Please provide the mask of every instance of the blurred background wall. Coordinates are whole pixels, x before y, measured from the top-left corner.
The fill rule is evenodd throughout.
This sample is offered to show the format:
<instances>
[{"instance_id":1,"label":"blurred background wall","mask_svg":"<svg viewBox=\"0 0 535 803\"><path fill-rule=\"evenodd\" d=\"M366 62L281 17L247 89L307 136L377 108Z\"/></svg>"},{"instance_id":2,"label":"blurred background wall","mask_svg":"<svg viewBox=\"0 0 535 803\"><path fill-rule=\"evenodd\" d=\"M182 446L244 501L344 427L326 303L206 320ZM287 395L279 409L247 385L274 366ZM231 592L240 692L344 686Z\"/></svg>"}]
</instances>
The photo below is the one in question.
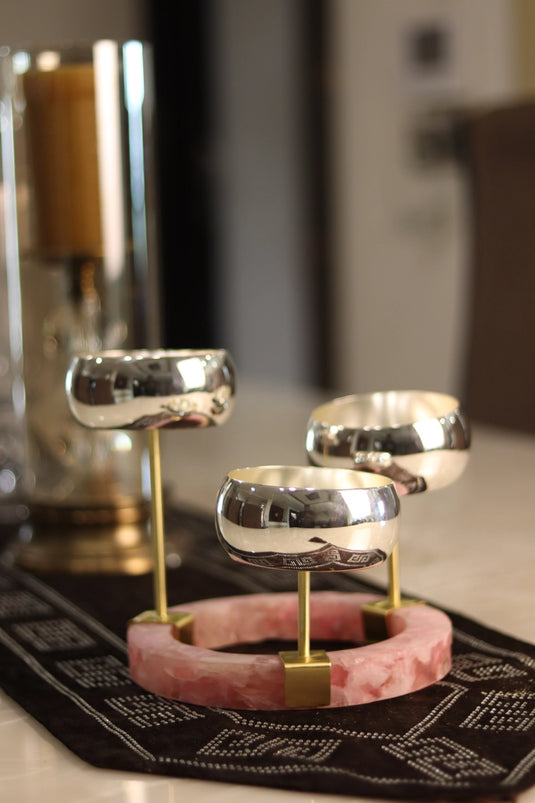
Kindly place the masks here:
<instances>
[{"instance_id":1,"label":"blurred background wall","mask_svg":"<svg viewBox=\"0 0 535 803\"><path fill-rule=\"evenodd\" d=\"M428 387L460 394L467 326L471 248L468 202L457 137L462 119L476 108L503 102L515 92L513 24L514 3L501 0L434 1L412 0L408 2L333 0L331 10L330 55L334 87L330 110L331 140L332 256L336 267L332 301L336 316L333 382L348 389L387 389L391 387Z\"/></svg>"},{"instance_id":2,"label":"blurred background wall","mask_svg":"<svg viewBox=\"0 0 535 803\"><path fill-rule=\"evenodd\" d=\"M471 273L472 237L465 172L458 145L459 122L477 110L506 104L535 91L533 46L535 7L527 0L264 0L125 0L78 2L63 0L0 0L1 43L56 43L82 38L136 36L153 40L158 109L157 145L161 211L162 299L165 346L182 347L216 345L230 348L240 372L274 382L321 385L340 392L357 392L395 387L419 387L461 393L466 349Z\"/></svg>"}]
</instances>

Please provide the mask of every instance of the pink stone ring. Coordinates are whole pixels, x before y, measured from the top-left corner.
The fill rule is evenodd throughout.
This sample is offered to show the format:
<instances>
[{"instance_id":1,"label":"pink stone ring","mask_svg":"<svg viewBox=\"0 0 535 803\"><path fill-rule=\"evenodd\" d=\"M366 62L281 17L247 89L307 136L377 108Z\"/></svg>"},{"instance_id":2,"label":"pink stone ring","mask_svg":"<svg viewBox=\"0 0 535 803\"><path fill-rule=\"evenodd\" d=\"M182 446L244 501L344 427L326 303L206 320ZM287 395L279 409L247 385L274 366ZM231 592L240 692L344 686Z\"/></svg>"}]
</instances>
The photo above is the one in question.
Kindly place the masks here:
<instances>
[{"instance_id":1,"label":"pink stone ring","mask_svg":"<svg viewBox=\"0 0 535 803\"><path fill-rule=\"evenodd\" d=\"M131 676L140 686L158 695L191 704L241 709L276 710L285 708L284 667L279 657L273 654L246 654L217 651L234 644L272 639L294 640L296 636L297 597L292 593L271 593L195 601L184 606L195 618L194 644L185 644L178 640L172 624L131 624L128 630L128 647ZM443 678L451 666L451 622L443 612L425 605L417 605L393 611L388 618L388 639L356 648L328 651L331 667L331 698L328 708L356 705L399 696L425 687ZM325 591L311 593L312 637L316 640L339 640L361 642L364 638L361 606L377 599L374 595Z\"/></svg>"},{"instance_id":2,"label":"pink stone ring","mask_svg":"<svg viewBox=\"0 0 535 803\"><path fill-rule=\"evenodd\" d=\"M343 571L367 568L385 562L397 542L400 506L394 483L389 479L368 473L349 470L294 466L260 466L230 471L219 492L216 510L216 528L221 545L233 559L259 567L303 571Z\"/></svg>"}]
</instances>

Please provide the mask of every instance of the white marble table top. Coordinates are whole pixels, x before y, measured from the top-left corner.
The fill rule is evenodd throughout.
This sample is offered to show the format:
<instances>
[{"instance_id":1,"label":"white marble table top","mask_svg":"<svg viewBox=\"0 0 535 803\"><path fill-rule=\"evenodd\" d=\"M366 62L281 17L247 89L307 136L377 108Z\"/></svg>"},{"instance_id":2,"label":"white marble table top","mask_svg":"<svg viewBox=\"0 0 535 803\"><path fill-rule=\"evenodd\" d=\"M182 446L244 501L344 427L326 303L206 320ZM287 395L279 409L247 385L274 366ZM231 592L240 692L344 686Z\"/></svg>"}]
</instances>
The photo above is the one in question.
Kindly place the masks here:
<instances>
[{"instance_id":1,"label":"white marble table top","mask_svg":"<svg viewBox=\"0 0 535 803\"><path fill-rule=\"evenodd\" d=\"M405 593L422 597L465 614L485 624L525 640L535 643L535 545L534 530L535 508L535 437L474 426L472 454L463 477L447 489L403 499L400 544L401 584ZM253 799L259 803L341 803L342 797L100 770L83 763L5 695L0 693L0 802L37 801L41 803L81 803L104 800L115 803L242 802ZM163 476L176 502L212 512L219 486L228 470L253 464L306 464L304 434L309 411L326 397L318 392L292 389L282 390L243 381L239 387L235 413L226 425L218 429L162 433ZM520 803L535 803L535 787L519 796ZM384 569L366 571L366 578L385 580Z\"/></svg>"}]
</instances>

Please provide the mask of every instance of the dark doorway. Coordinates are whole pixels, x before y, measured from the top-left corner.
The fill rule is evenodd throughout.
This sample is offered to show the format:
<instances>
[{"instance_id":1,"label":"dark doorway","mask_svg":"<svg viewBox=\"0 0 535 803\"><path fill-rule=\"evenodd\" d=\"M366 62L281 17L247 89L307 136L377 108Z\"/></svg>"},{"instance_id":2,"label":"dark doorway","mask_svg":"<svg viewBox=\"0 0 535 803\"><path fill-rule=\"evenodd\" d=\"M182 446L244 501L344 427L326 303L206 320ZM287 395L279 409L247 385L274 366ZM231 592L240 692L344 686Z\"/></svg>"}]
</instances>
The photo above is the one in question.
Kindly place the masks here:
<instances>
[{"instance_id":1,"label":"dark doorway","mask_svg":"<svg viewBox=\"0 0 535 803\"><path fill-rule=\"evenodd\" d=\"M218 277L215 207L213 70L214 2L206 0L160 0L148 4L153 38L157 108L157 161L160 191L161 227L162 301L164 345L169 348L223 346L214 315ZM316 355L312 383L327 387L331 384L328 363L330 306L327 261L329 235L327 185L326 99L325 95L326 27L325 0L298 0L303 42L303 104L305 121L302 146L306 156L306 215L308 266L308 278L313 288L314 328L311 347Z\"/></svg>"}]
</instances>

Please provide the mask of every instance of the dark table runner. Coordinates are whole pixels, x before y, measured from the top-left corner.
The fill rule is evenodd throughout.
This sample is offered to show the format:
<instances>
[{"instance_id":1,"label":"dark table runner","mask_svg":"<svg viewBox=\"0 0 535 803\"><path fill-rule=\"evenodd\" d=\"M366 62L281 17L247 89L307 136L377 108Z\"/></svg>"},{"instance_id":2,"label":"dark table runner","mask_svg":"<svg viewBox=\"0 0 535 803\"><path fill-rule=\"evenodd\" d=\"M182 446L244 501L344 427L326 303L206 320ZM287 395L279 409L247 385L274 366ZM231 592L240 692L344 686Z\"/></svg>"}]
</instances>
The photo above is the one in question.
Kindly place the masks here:
<instances>
[{"instance_id":1,"label":"dark table runner","mask_svg":"<svg viewBox=\"0 0 535 803\"><path fill-rule=\"evenodd\" d=\"M344 795L431 799L510 798L535 783L535 647L489 629L450 611L454 627L454 663L447 678L424 690L395 699L341 709L266 712L227 710L190 705L158 698L133 684L128 676L124 624L132 616L153 605L151 576L36 576L5 566L0 568L0 684L6 692L78 756L99 767ZM295 574L253 569L232 563L217 543L211 520L190 513L172 513L169 523L182 545L183 564L168 575L170 604L232 594L295 589ZM312 589L378 591L354 574L312 575Z\"/></svg>"}]
</instances>

